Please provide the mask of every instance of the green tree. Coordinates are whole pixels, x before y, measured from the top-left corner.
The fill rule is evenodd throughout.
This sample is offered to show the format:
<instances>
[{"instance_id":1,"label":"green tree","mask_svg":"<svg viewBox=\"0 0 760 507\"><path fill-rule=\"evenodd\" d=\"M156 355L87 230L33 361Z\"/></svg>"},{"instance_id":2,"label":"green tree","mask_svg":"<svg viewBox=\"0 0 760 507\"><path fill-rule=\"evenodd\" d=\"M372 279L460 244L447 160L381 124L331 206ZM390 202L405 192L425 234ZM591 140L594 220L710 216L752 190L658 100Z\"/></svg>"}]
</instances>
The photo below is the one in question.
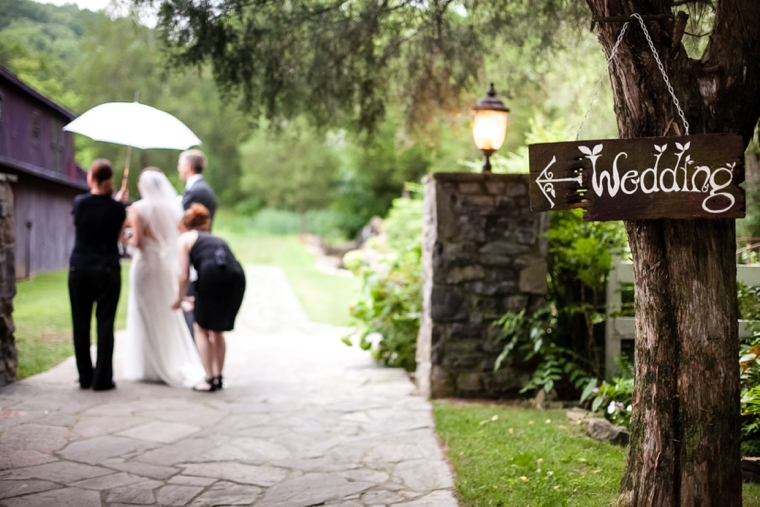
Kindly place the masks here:
<instances>
[{"instance_id":1,"label":"green tree","mask_svg":"<svg viewBox=\"0 0 760 507\"><path fill-rule=\"evenodd\" d=\"M202 148L210 158L206 176L223 203L233 203L241 197L238 181L240 176L239 144L248 135L248 125L234 104L223 104L208 70L204 68L183 70L167 68L162 59L162 43L153 30L127 18L111 19L104 15L88 23L81 44L82 61L76 70L76 85L83 97L81 111L105 102L133 100L135 92L139 92L139 101L166 111L176 116L192 129L203 142ZM132 169L153 165L160 168L176 181L177 150L146 150L133 154ZM80 137L80 143L87 149L79 161L86 165L94 158L104 156L113 160L119 175L126 149L122 146L95 142ZM130 190L136 196L136 177L130 177Z\"/></svg>"},{"instance_id":2,"label":"green tree","mask_svg":"<svg viewBox=\"0 0 760 507\"><path fill-rule=\"evenodd\" d=\"M400 105L408 117L421 123L434 117L434 111L457 109L459 96L478 81L484 58L496 37L518 47L528 38L537 39L536 48L552 47L558 42L554 37L564 20L581 18L583 6L571 0L546 0L537 3L529 0L461 1L432 1L421 4L412 0L390 1L359 0L351 2L332 0L303 1L281 0L266 2L242 0L224 0L217 2L198 2L191 0L165 0L160 5L160 25L175 63L193 66L209 61L218 83L228 94L240 94L253 117L263 114L272 120L305 115L316 125L339 125L373 129L392 105ZM138 4L157 3L151 0L134 0Z\"/></svg>"},{"instance_id":3,"label":"green tree","mask_svg":"<svg viewBox=\"0 0 760 507\"><path fill-rule=\"evenodd\" d=\"M79 106L81 99L74 86L72 69L80 61L79 42L84 24L95 15L88 11L80 11L74 4L60 7L32 2L28 0L0 0L0 64L10 69L23 81L60 104L73 110Z\"/></svg>"},{"instance_id":4,"label":"green tree","mask_svg":"<svg viewBox=\"0 0 760 507\"><path fill-rule=\"evenodd\" d=\"M589 57L594 37L581 33L576 22L582 11L576 2L550 0L538 6L526 0L503 2L429 3L424 9L412 2L297 2L253 3L230 0L212 6L183 0L161 3L162 32L174 63L192 65L208 61L226 96L241 96L252 118L267 117L276 125L295 114L306 117L313 125L343 128L347 131L345 149L340 150L341 161L333 207L343 213L349 234L358 230L372 215L385 215L393 198L400 196L404 181L417 181L426 172L459 170L458 160L477 155L470 135L469 114L462 114L461 105L482 94L483 68L496 81L507 100L517 100L504 151L523 144L529 118L548 101L551 119L565 116L568 109L578 109L578 96L590 99L589 83L580 83L568 94L566 76L549 63L561 57L574 76L593 75L595 80L605 68L600 50ZM592 118L588 132L610 132L611 116ZM581 49L580 56L562 48L567 46ZM360 134L372 130L369 140ZM608 104L610 94L602 93Z\"/></svg>"},{"instance_id":5,"label":"green tree","mask_svg":"<svg viewBox=\"0 0 760 507\"><path fill-rule=\"evenodd\" d=\"M73 3L59 6L43 3L39 3L29 0L0 0L0 30L4 30L16 20L26 20L41 25L45 25L45 29L53 31L64 30L71 30L77 35L81 35L84 29L83 20L97 15L89 10L81 10Z\"/></svg>"},{"instance_id":6,"label":"green tree","mask_svg":"<svg viewBox=\"0 0 760 507\"><path fill-rule=\"evenodd\" d=\"M400 121L387 117L379 126L369 142L363 142L355 137L348 137L340 151L341 161L336 188L336 199L332 207L349 218L345 226L349 235L354 235L374 216L385 216L395 199L401 196L405 182L417 182L430 170L432 150L430 146L422 140L398 136L403 131L400 127Z\"/></svg>"},{"instance_id":7,"label":"green tree","mask_svg":"<svg viewBox=\"0 0 760 507\"><path fill-rule=\"evenodd\" d=\"M333 200L333 186L339 163L334 147L329 145L324 134L316 132L304 120L299 118L280 129L269 129L266 121L241 148L243 163L243 173L240 183L243 191L265 203L270 207L295 211L302 216L302 229L305 230L305 215L307 211L326 208Z\"/></svg>"}]
</instances>

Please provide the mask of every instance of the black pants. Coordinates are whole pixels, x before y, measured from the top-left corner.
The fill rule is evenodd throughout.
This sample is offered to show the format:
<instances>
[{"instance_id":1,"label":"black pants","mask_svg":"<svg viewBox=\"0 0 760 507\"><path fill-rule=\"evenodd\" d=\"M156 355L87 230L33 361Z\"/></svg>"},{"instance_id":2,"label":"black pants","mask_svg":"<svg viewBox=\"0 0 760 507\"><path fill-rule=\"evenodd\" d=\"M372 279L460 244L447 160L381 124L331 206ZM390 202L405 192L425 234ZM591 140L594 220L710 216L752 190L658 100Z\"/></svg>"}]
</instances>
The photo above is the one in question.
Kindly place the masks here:
<instances>
[{"instance_id":1,"label":"black pants","mask_svg":"<svg viewBox=\"0 0 760 507\"><path fill-rule=\"evenodd\" d=\"M111 386L113 373L112 359L114 346L114 323L121 286L121 275L119 267L72 267L69 273L69 289L72 312L74 345L80 385L83 388L107 389ZM90 332L93 304L96 304L97 336L97 366L93 369L90 353Z\"/></svg>"}]
</instances>

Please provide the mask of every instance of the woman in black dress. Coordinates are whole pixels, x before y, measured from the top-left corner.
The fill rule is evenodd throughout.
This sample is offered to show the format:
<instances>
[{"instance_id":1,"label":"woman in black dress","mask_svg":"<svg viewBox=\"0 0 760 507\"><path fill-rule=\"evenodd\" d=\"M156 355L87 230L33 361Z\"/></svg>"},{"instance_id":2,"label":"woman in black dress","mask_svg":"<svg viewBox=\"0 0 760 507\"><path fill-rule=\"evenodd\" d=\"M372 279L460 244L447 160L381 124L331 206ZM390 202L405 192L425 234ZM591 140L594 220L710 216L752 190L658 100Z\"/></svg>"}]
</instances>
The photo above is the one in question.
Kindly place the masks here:
<instances>
[{"instance_id":1,"label":"woman in black dress","mask_svg":"<svg viewBox=\"0 0 760 507\"><path fill-rule=\"evenodd\" d=\"M74 201L72 212L76 231L75 245L70 258L69 287L73 327L73 336L80 387L84 389L105 390L114 388L112 361L114 342L114 321L121 288L120 256L118 246L126 217L125 205L111 198L114 188L112 179L113 173L110 161L98 158L92 163L87 176L90 193L77 196ZM92 311L96 305L97 333L97 362L94 369L90 353L90 331Z\"/></svg>"},{"instance_id":2,"label":"woman in black dress","mask_svg":"<svg viewBox=\"0 0 760 507\"><path fill-rule=\"evenodd\" d=\"M174 310L180 308L190 284L189 277L190 264L194 267L198 275L195 285L194 311L195 321L195 340L206 374L206 381L193 389L203 391L214 391L223 387L222 373L226 349L224 333L233 329L236 317L241 305L246 283L244 272L225 242L209 233L210 217L209 210L197 202L187 210L179 225L182 232L178 239L178 245L180 265L180 285L177 299L173 305Z\"/></svg>"}]
</instances>

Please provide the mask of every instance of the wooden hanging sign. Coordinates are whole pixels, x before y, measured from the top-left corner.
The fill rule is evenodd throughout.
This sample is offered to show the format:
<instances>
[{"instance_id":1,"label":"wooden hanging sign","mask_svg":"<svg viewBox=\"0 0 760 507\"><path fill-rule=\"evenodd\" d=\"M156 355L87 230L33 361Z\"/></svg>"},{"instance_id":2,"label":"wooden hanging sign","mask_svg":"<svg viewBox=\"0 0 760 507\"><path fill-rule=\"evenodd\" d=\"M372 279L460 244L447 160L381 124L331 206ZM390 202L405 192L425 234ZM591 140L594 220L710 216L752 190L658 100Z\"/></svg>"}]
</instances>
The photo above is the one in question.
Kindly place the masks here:
<instances>
[{"instance_id":1,"label":"wooden hanging sign","mask_svg":"<svg viewBox=\"0 0 760 507\"><path fill-rule=\"evenodd\" d=\"M584 221L597 221L641 219L741 218L745 216L745 194L739 184L744 181L744 146L741 136L730 134L709 134L693 136L584 141L530 145L530 198L532 211L554 211L575 208L585 208Z\"/></svg>"}]
</instances>

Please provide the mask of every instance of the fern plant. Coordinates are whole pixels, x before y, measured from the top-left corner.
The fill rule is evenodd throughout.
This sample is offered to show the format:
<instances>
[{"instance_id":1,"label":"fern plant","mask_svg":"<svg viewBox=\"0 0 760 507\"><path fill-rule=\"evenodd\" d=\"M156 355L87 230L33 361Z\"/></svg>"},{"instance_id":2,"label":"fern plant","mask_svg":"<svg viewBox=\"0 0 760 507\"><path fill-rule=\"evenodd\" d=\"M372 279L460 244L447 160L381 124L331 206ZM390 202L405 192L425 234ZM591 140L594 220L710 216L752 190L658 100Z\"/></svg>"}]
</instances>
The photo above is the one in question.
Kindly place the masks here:
<instances>
[{"instance_id":1,"label":"fern plant","mask_svg":"<svg viewBox=\"0 0 760 507\"><path fill-rule=\"evenodd\" d=\"M550 305L546 305L529 314L524 310L518 313L507 313L495 324L503 328L498 339L505 342L502 351L496 361L494 370L498 370L506 359L512 355L518 354L523 362L538 362L530 378L520 393L542 389L547 393L553 390L556 382L566 377L577 389L588 382L590 377L588 373L588 361L571 350L560 345L555 341L557 318L557 309Z\"/></svg>"},{"instance_id":2,"label":"fern plant","mask_svg":"<svg viewBox=\"0 0 760 507\"><path fill-rule=\"evenodd\" d=\"M760 335L756 335L741 345L741 356L739 360L741 393L742 437L742 451L744 455L760 456Z\"/></svg>"}]
</instances>

